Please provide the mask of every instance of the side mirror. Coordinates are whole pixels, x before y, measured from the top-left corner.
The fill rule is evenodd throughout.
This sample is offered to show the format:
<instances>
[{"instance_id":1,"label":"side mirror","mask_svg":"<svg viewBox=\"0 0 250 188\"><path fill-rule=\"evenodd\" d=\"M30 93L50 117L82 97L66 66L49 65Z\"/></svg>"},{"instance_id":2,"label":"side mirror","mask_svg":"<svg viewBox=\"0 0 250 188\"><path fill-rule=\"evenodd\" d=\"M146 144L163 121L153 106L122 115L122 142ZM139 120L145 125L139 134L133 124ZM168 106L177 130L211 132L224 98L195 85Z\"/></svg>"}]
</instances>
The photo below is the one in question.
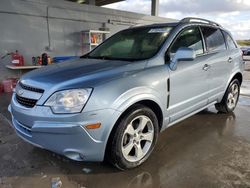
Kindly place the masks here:
<instances>
[{"instance_id":1,"label":"side mirror","mask_svg":"<svg viewBox=\"0 0 250 188\"><path fill-rule=\"evenodd\" d=\"M178 49L170 63L170 68L173 72L174 71L177 69L177 65L178 61L193 61L196 57L195 51L193 49L184 47L182 47Z\"/></svg>"}]
</instances>

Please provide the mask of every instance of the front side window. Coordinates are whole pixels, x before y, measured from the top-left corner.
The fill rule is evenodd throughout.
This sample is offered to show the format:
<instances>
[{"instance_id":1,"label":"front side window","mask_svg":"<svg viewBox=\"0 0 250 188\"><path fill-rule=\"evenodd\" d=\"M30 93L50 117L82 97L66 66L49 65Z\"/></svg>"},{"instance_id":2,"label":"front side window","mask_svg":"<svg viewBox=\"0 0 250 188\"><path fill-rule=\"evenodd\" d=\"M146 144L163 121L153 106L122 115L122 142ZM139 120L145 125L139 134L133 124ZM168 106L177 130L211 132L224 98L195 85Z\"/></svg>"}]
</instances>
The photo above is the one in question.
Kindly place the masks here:
<instances>
[{"instance_id":1,"label":"front side window","mask_svg":"<svg viewBox=\"0 0 250 188\"><path fill-rule=\"evenodd\" d=\"M141 60L150 58L154 56L158 52L169 35L173 27L167 26L163 26L161 27L147 27L135 28L122 31L114 35L92 51L84 57L91 58L109 59L126 60Z\"/></svg>"},{"instance_id":2,"label":"front side window","mask_svg":"<svg viewBox=\"0 0 250 188\"><path fill-rule=\"evenodd\" d=\"M226 50L226 46L224 38L220 29L213 28L209 27L202 27L201 29L207 46L207 50L210 52L213 52L222 50Z\"/></svg>"},{"instance_id":3,"label":"front side window","mask_svg":"<svg viewBox=\"0 0 250 188\"><path fill-rule=\"evenodd\" d=\"M200 31L198 27L192 27L187 29L186 29L183 31L181 33L176 39L173 44L170 48L170 53L172 54L176 53L179 48L183 47L187 47L192 49L195 51L196 55L199 55L204 53L203 45Z\"/></svg>"},{"instance_id":4,"label":"front side window","mask_svg":"<svg viewBox=\"0 0 250 188\"><path fill-rule=\"evenodd\" d=\"M223 33L225 37L225 39L227 43L228 49L232 50L230 49L236 49L237 47L237 46L233 40L232 38L227 32L223 31Z\"/></svg>"}]
</instances>

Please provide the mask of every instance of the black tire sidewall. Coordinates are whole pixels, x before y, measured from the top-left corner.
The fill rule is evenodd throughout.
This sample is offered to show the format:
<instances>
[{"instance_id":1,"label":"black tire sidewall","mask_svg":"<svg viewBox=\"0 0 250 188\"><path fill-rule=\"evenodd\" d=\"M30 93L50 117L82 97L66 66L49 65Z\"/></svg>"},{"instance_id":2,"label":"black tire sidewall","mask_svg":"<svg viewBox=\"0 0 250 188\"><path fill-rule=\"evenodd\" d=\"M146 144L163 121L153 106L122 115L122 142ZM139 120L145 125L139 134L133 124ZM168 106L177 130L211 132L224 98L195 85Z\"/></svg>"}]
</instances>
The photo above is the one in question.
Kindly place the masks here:
<instances>
[{"instance_id":1,"label":"black tire sidewall","mask_svg":"<svg viewBox=\"0 0 250 188\"><path fill-rule=\"evenodd\" d=\"M134 168L138 166L144 162L149 156L152 152L157 141L158 136L159 132L158 120L154 112L150 109L149 108L142 105L136 105L135 107L128 111L125 115L121 120L116 129L112 144L112 151L111 155L114 161L112 161L113 164L120 169L124 170L125 169L129 169ZM140 115L144 115L148 117L152 121L154 128L154 138L151 146L147 154L140 160L136 162L130 162L125 159L122 153L121 147L122 139L124 133L128 125L135 117L140 116Z\"/></svg>"}]
</instances>

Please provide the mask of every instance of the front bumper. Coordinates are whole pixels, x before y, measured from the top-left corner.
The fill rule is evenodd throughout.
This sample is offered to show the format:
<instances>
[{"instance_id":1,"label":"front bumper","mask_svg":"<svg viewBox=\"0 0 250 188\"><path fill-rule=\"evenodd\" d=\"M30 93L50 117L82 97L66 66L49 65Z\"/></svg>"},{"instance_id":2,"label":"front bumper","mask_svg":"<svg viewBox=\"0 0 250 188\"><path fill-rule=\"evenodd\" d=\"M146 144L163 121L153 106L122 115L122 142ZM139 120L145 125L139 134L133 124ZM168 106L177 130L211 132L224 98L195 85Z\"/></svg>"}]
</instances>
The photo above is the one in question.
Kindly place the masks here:
<instances>
[{"instance_id":1,"label":"front bumper","mask_svg":"<svg viewBox=\"0 0 250 188\"><path fill-rule=\"evenodd\" d=\"M108 138L113 126L120 115L120 112L110 109L106 109L90 112L74 114L53 114L49 107L41 106L36 106L32 108L27 108L20 105L15 98L15 94L13 94L12 101L9 106L9 110L12 116L12 126L16 131L17 135L26 141L38 147L44 148L67 157L74 160L83 161L102 161L104 157L106 145ZM102 125L100 129L89 130L84 127L91 123L101 122Z\"/></svg>"}]
</instances>

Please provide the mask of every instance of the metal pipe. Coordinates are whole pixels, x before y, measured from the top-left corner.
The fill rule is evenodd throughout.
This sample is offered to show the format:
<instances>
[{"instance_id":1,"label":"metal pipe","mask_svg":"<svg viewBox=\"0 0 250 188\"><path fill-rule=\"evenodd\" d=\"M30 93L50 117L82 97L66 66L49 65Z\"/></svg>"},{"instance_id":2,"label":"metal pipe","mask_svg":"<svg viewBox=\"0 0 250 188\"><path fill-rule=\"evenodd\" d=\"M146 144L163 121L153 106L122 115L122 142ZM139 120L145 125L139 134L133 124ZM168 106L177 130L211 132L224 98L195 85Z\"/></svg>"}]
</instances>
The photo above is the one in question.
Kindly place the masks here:
<instances>
[{"instance_id":1,"label":"metal pipe","mask_svg":"<svg viewBox=\"0 0 250 188\"><path fill-rule=\"evenodd\" d=\"M154 16L158 16L159 12L159 0L151 0L151 15Z\"/></svg>"},{"instance_id":2,"label":"metal pipe","mask_svg":"<svg viewBox=\"0 0 250 188\"><path fill-rule=\"evenodd\" d=\"M47 27L48 41L48 46L44 48L48 51L52 51L51 44L50 28L49 21L49 6L47 6L46 9L46 19Z\"/></svg>"}]
</instances>

